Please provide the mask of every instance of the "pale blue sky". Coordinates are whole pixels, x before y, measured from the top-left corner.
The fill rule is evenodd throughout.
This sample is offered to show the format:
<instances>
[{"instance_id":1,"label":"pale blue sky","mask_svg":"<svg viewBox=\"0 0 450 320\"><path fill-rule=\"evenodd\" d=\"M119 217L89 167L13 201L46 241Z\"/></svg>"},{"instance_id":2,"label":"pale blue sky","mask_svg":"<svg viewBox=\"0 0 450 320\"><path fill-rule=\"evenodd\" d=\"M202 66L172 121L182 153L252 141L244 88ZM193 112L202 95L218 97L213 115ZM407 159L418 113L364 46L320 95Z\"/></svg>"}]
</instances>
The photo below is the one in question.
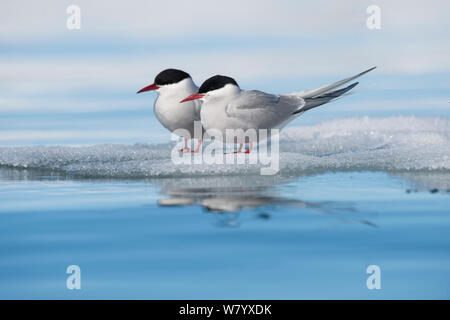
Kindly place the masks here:
<instances>
[{"instance_id":1,"label":"pale blue sky","mask_svg":"<svg viewBox=\"0 0 450 320\"><path fill-rule=\"evenodd\" d=\"M136 91L152 82L156 73L169 66L187 70L199 84L209 76L219 73L232 76L244 87L276 93L304 90L335 81L376 65L378 69L361 79L360 92L322 108L312 111L291 125L309 124L341 117L407 115L448 117L450 104L450 22L446 16L450 8L449 1L347 1L338 3L334 1L198 1L182 2L134 1L42 1L35 3L24 1L3 1L0 5L0 116L0 144L10 144L114 142L148 142L169 140L171 135L155 122L152 113L154 94L135 95ZM376 3L381 9L381 30L368 30L366 26L366 7ZM66 26L68 4L78 4L81 9L81 30L69 31ZM88 139L91 132L97 132L96 138Z\"/></svg>"}]
</instances>

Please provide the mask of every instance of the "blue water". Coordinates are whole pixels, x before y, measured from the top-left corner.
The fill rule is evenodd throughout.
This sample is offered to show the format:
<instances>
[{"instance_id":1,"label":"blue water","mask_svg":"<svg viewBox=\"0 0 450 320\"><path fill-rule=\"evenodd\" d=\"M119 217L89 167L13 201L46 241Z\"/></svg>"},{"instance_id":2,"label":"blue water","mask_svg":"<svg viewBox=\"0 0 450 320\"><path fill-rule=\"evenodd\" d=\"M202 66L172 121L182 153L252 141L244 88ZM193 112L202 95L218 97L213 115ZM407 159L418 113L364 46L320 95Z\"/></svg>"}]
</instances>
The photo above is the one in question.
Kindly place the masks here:
<instances>
[{"instance_id":1,"label":"blue water","mask_svg":"<svg viewBox=\"0 0 450 320\"><path fill-rule=\"evenodd\" d=\"M239 178L215 177L172 179L113 180L109 179L72 179L49 171L5 169L0 170L0 256L0 298L126 298L175 299L223 299L380 298L429 298L448 299L450 295L450 193L442 185L449 181L449 174L407 174L395 175L382 172L364 172L327 173L294 178L268 177L254 177L250 183L233 187ZM81 266L82 290L67 290L66 285L66 267L73 264ZM368 290L366 267L377 264L381 269L381 290ZM234 212L223 212L220 204L236 204ZM179 206L164 206L166 199L178 199Z\"/></svg>"}]
</instances>

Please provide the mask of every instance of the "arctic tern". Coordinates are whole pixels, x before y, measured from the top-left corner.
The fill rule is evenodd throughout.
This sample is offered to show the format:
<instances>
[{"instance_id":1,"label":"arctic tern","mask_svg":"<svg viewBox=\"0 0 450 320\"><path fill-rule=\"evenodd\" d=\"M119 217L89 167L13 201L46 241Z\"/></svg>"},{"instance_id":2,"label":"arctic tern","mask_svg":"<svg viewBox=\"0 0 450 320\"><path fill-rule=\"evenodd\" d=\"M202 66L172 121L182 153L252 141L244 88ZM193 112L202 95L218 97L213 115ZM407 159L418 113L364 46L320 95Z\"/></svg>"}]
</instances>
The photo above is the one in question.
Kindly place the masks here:
<instances>
[{"instance_id":1,"label":"arctic tern","mask_svg":"<svg viewBox=\"0 0 450 320\"><path fill-rule=\"evenodd\" d=\"M183 152L198 152L202 141L202 137L196 137L194 131L194 121L200 121L200 111L202 102L200 100L192 101L183 105L179 104L180 99L192 94L199 90L189 74L181 70L173 69L166 69L158 74L155 78L154 83L141 89L137 93L149 91L155 91L159 94L154 105L154 113L163 126L172 132L178 129L184 129L188 131L189 135L184 136L184 148L179 151ZM199 139L196 149L192 150L188 147L188 139L193 138Z\"/></svg>"},{"instance_id":2,"label":"arctic tern","mask_svg":"<svg viewBox=\"0 0 450 320\"><path fill-rule=\"evenodd\" d=\"M241 129L245 131L252 129L258 131L262 129L281 129L291 121L306 111L340 98L357 85L358 81L340 89L336 89L347 83L367 73L376 68L374 67L356 75L331 84L310 90L288 94L271 94L256 90L242 90L234 79L230 77L219 75L214 76L206 80L201 86L197 92L188 96L180 102L190 102L198 100L204 101L201 107L200 117L204 130L216 129L222 133L222 137L226 136L226 129L236 130ZM253 144L256 140L250 138L248 148L244 153L250 153ZM240 143L237 153L241 153L243 143Z\"/></svg>"}]
</instances>

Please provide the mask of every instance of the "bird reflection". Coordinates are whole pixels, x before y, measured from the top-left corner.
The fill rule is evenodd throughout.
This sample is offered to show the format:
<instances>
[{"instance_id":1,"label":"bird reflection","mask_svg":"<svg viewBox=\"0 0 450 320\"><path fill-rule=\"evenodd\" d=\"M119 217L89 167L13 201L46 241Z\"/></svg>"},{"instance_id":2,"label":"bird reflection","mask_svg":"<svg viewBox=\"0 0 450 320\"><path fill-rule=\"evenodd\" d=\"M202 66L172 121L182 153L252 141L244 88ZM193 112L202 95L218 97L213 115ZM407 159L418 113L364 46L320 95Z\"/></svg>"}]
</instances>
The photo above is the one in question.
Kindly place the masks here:
<instances>
[{"instance_id":1,"label":"bird reflection","mask_svg":"<svg viewBox=\"0 0 450 320\"><path fill-rule=\"evenodd\" d=\"M355 213L356 211L350 204L341 202L314 202L304 201L279 195L282 187L287 185L291 180L277 176L254 176L252 177L214 177L171 179L161 179L157 182L163 186L161 192L165 197L158 201L158 205L162 207L181 206L198 206L211 213L216 213L218 218L217 225L223 227L238 227L242 224L238 218L241 211L253 211L257 213L256 218L266 221L281 208L297 209L322 214L345 213ZM359 220L358 222L373 226L370 222Z\"/></svg>"},{"instance_id":2,"label":"bird reflection","mask_svg":"<svg viewBox=\"0 0 450 320\"><path fill-rule=\"evenodd\" d=\"M161 197L158 201L158 205L162 207L185 206L195 206L203 208L207 212L216 215L216 224L221 227L235 228L241 226L244 217L243 212L251 212L253 217L261 221L269 221L279 214L284 213L291 213L308 212L320 214L335 214L338 219L344 222L355 222L372 227L377 227L374 223L362 217L351 203L340 201L304 201L298 198L298 187L290 187L290 182L304 178L304 176L285 177L281 175L269 176L254 176L244 175L240 176L211 176L199 177L142 179L161 188ZM389 174L404 182L406 193L419 192L428 192L432 194L450 194L450 173L444 172L398 172ZM82 181L87 179L82 177L73 177L57 171L34 169L20 169L0 167L0 180L17 181L37 180L42 181L78 180ZM97 178L89 178L88 180L109 181L114 179ZM250 216L245 214L245 220Z\"/></svg>"}]
</instances>

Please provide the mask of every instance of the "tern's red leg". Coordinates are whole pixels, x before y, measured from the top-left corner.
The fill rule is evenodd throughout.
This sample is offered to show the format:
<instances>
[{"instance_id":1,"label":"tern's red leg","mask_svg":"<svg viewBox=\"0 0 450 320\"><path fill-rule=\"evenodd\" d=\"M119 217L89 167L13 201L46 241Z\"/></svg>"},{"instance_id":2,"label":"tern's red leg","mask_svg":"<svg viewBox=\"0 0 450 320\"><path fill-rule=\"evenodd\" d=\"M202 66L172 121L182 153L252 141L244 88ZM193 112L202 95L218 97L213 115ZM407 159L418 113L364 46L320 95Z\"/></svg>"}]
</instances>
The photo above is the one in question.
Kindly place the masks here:
<instances>
[{"instance_id":1,"label":"tern's red leg","mask_svg":"<svg viewBox=\"0 0 450 320\"><path fill-rule=\"evenodd\" d=\"M198 153L201 145L202 144L202 140L200 138L198 141L198 144L195 150L191 150L192 153Z\"/></svg>"},{"instance_id":2,"label":"tern's red leg","mask_svg":"<svg viewBox=\"0 0 450 320\"><path fill-rule=\"evenodd\" d=\"M242 153L241 152L243 145L244 144L240 143L238 151L233 152L234 154L238 153Z\"/></svg>"},{"instance_id":3,"label":"tern's red leg","mask_svg":"<svg viewBox=\"0 0 450 320\"><path fill-rule=\"evenodd\" d=\"M191 152L191 150L188 146L188 138L184 138L185 143L185 147L183 149L179 149L179 152Z\"/></svg>"},{"instance_id":4,"label":"tern's red leg","mask_svg":"<svg viewBox=\"0 0 450 320\"><path fill-rule=\"evenodd\" d=\"M253 144L251 141L249 144L249 148L244 152L242 153L249 154L250 153L252 148Z\"/></svg>"}]
</instances>

